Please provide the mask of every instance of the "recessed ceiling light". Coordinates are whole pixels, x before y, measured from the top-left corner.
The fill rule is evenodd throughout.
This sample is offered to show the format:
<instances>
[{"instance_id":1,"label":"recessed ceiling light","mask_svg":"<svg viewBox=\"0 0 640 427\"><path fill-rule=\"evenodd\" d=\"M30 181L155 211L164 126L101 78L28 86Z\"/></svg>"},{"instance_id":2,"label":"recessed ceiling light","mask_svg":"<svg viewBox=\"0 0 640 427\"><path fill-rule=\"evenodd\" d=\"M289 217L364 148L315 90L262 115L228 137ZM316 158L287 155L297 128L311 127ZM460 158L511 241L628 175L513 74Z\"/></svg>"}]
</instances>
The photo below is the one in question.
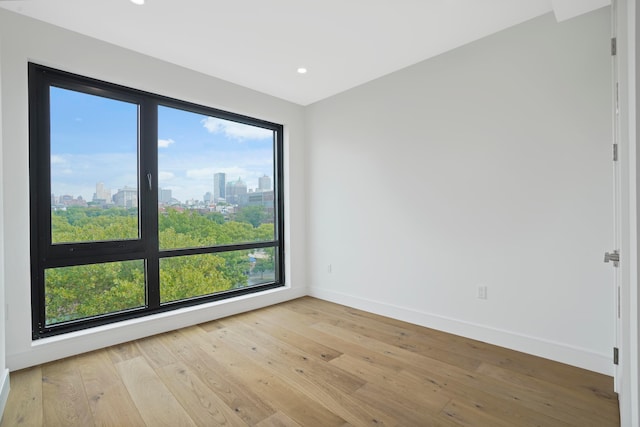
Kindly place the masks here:
<instances>
[{"instance_id":1,"label":"recessed ceiling light","mask_svg":"<svg viewBox=\"0 0 640 427\"><path fill-rule=\"evenodd\" d=\"M129 0L133 3L137 5L144 5L145 1L146 0Z\"/></svg>"},{"instance_id":2,"label":"recessed ceiling light","mask_svg":"<svg viewBox=\"0 0 640 427\"><path fill-rule=\"evenodd\" d=\"M297 69L297 71L299 74L303 74L307 73L307 69L303 67L301 67Z\"/></svg>"}]
</instances>

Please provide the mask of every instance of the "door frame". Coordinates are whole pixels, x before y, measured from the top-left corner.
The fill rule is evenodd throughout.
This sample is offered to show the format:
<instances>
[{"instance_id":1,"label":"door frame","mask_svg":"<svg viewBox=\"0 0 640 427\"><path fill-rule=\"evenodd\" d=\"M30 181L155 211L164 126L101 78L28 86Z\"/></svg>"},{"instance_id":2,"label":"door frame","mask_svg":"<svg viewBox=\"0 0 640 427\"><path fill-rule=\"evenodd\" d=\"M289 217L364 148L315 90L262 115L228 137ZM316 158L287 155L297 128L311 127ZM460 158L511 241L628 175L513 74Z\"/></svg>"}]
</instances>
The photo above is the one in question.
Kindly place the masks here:
<instances>
[{"instance_id":1,"label":"door frame","mask_svg":"<svg viewBox=\"0 0 640 427\"><path fill-rule=\"evenodd\" d=\"M639 178L640 154L637 137L640 120L637 103L640 98L637 70L640 69L638 62L640 58L636 33L640 12L635 0L612 0L612 14L615 14L617 31L617 79L619 83L619 151L620 155L618 165L620 172L620 248L621 254L620 273L620 317L618 333L619 337L619 364L615 370L615 386L619 395L621 426L640 426L639 341L639 326L638 307L639 303L638 282L639 275L638 248L639 236L640 188Z\"/></svg>"}]
</instances>

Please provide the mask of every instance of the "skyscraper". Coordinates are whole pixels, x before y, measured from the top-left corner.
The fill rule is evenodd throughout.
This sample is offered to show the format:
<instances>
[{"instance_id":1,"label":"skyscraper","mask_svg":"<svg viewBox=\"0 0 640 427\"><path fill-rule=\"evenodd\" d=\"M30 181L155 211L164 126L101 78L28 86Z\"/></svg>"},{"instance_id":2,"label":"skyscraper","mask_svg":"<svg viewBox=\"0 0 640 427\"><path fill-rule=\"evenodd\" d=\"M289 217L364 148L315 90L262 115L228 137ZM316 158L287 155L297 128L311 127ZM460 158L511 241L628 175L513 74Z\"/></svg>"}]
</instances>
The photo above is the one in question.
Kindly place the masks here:
<instances>
[{"instance_id":1,"label":"skyscraper","mask_svg":"<svg viewBox=\"0 0 640 427\"><path fill-rule=\"evenodd\" d=\"M235 204L239 204L244 196L247 194L247 187L245 182L240 178L237 179L239 180L230 182L226 186L226 200L230 203Z\"/></svg>"},{"instance_id":2,"label":"skyscraper","mask_svg":"<svg viewBox=\"0 0 640 427\"><path fill-rule=\"evenodd\" d=\"M214 202L218 202L221 199L226 199L226 173L214 173Z\"/></svg>"},{"instance_id":3,"label":"skyscraper","mask_svg":"<svg viewBox=\"0 0 640 427\"><path fill-rule=\"evenodd\" d=\"M93 200L94 202L98 201L102 201L104 203L111 203L112 196L111 194L111 190L107 188L105 188L104 183L100 182L99 182L97 183L96 184L96 191L93 196Z\"/></svg>"},{"instance_id":4,"label":"skyscraper","mask_svg":"<svg viewBox=\"0 0 640 427\"><path fill-rule=\"evenodd\" d=\"M259 191L267 191L271 190L271 178L265 174L264 176L259 178Z\"/></svg>"},{"instance_id":5,"label":"skyscraper","mask_svg":"<svg viewBox=\"0 0 640 427\"><path fill-rule=\"evenodd\" d=\"M159 191L158 195L158 199L159 203L168 204L171 202L172 196L172 190L170 189L164 189L160 188Z\"/></svg>"}]
</instances>

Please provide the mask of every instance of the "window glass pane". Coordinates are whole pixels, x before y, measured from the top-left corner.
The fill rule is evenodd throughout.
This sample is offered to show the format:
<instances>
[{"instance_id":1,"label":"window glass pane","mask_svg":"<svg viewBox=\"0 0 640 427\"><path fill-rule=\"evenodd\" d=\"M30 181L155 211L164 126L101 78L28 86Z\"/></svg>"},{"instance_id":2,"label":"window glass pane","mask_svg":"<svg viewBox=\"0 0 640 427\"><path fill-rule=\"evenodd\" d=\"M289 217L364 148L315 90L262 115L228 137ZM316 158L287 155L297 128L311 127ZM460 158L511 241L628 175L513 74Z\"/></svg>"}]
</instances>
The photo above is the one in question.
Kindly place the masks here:
<instances>
[{"instance_id":1,"label":"window glass pane","mask_svg":"<svg viewBox=\"0 0 640 427\"><path fill-rule=\"evenodd\" d=\"M138 180L138 105L56 87L50 87L51 177L51 233L52 243L65 243L133 239L139 237L137 184Z\"/></svg>"},{"instance_id":2,"label":"window glass pane","mask_svg":"<svg viewBox=\"0 0 640 427\"><path fill-rule=\"evenodd\" d=\"M274 240L274 131L164 106L160 106L158 111L159 225L160 249L175 249Z\"/></svg>"},{"instance_id":3,"label":"window glass pane","mask_svg":"<svg viewBox=\"0 0 640 427\"><path fill-rule=\"evenodd\" d=\"M145 288L144 261L140 260L104 263L79 266L45 269L45 313L47 326L62 322L105 314L113 313L133 308L145 306Z\"/></svg>"},{"instance_id":4,"label":"window glass pane","mask_svg":"<svg viewBox=\"0 0 640 427\"><path fill-rule=\"evenodd\" d=\"M160 259L160 290L162 303L192 298L255 285L274 282L275 275L274 248L266 248L210 254L183 256Z\"/></svg>"}]
</instances>

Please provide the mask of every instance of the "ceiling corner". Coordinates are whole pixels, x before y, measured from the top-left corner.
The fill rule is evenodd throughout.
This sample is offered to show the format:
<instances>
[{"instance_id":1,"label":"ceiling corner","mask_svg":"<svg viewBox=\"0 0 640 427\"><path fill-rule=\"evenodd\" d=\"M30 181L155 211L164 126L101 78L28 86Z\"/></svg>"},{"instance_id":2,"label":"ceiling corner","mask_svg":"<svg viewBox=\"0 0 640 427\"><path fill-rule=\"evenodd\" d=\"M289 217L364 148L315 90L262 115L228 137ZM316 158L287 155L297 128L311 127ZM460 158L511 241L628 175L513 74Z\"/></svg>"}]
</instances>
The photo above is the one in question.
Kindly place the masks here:
<instances>
[{"instance_id":1,"label":"ceiling corner","mask_svg":"<svg viewBox=\"0 0 640 427\"><path fill-rule=\"evenodd\" d=\"M557 21L561 22L606 6L611 5L611 0L551 0L554 13Z\"/></svg>"}]
</instances>

